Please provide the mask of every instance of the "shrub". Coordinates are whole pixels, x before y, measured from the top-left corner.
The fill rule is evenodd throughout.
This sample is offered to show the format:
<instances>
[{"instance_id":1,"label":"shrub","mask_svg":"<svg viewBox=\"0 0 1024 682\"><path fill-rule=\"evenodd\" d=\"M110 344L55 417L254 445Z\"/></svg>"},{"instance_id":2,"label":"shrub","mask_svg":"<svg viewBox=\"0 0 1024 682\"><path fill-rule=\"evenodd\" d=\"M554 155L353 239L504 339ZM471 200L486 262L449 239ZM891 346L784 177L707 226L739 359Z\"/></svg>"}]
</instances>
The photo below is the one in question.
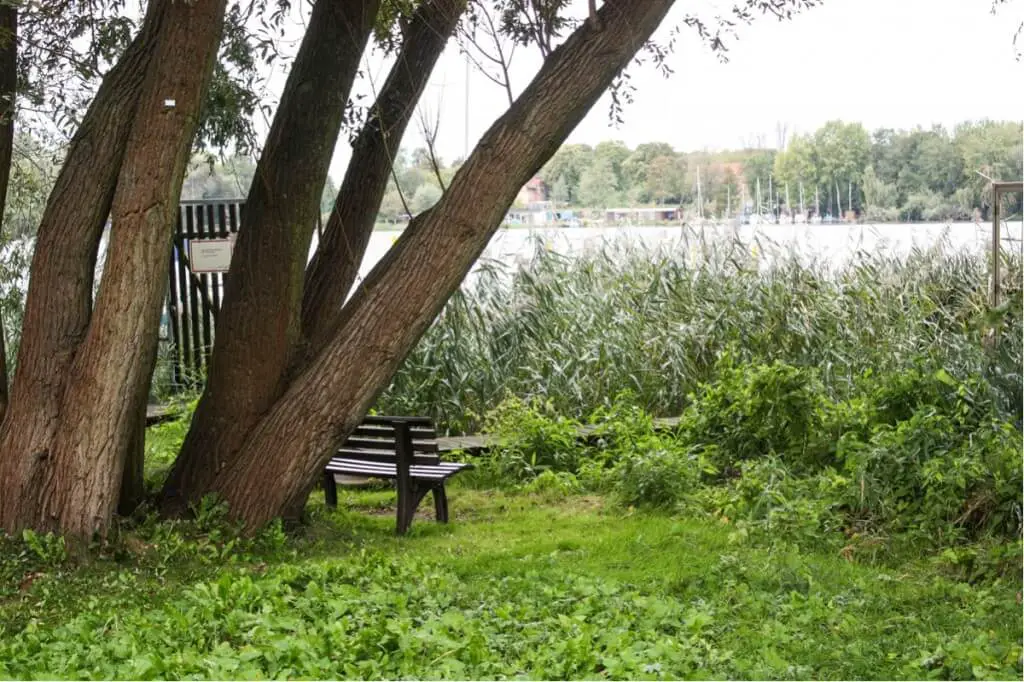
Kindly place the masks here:
<instances>
[{"instance_id":1,"label":"shrub","mask_svg":"<svg viewBox=\"0 0 1024 682\"><path fill-rule=\"evenodd\" d=\"M555 414L552 406L535 399L527 402L510 396L485 416L485 430L494 440L483 466L496 476L496 481L512 482L530 480L545 471L573 473L577 471L584 449L579 440L579 423Z\"/></svg>"},{"instance_id":2,"label":"shrub","mask_svg":"<svg viewBox=\"0 0 1024 682\"><path fill-rule=\"evenodd\" d=\"M751 533L773 542L792 542L805 547L819 547L823 543L834 545L842 541L841 531L845 528L844 495L850 480L829 468L809 476L795 475L778 456L768 456L757 460L744 461L739 466L739 475L718 486L708 486L688 495L684 503L684 509L700 511L726 522L734 523L742 536Z\"/></svg>"},{"instance_id":3,"label":"shrub","mask_svg":"<svg viewBox=\"0 0 1024 682\"><path fill-rule=\"evenodd\" d=\"M672 508L689 492L699 484L701 473L700 456L694 451L687 451L668 439L655 438L640 443L635 452L619 458L609 474L613 482L612 489L619 500L625 505L664 508Z\"/></svg>"},{"instance_id":4,"label":"shrub","mask_svg":"<svg viewBox=\"0 0 1024 682\"><path fill-rule=\"evenodd\" d=\"M1020 432L1008 424L991 421L967 432L962 431L954 419L923 407L908 419L894 425L884 424L877 427L867 443L850 437L841 442L839 452L854 483L850 490L849 505L864 523L885 528L888 532L901 533L941 546L989 532L1011 537L1019 533L1021 526L1021 501Z\"/></svg>"},{"instance_id":5,"label":"shrub","mask_svg":"<svg viewBox=\"0 0 1024 682\"><path fill-rule=\"evenodd\" d=\"M810 370L778 362L770 364L735 365L731 355L727 354L720 363L717 380L702 385L682 417L681 428L685 438L695 445L715 445L713 463L721 469L734 466L739 462L778 454L792 465L804 467L821 466L826 449L820 439L824 402L821 387Z\"/></svg>"}]
</instances>

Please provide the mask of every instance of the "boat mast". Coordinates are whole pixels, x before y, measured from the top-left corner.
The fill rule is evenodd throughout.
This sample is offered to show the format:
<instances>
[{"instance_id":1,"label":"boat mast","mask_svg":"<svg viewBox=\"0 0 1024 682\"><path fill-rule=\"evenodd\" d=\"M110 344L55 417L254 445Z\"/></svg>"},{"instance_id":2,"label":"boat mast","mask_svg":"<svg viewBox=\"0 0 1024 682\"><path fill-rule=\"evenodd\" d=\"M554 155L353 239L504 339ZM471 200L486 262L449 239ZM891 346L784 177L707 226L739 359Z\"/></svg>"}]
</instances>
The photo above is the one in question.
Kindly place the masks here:
<instances>
[{"instance_id":1,"label":"boat mast","mask_svg":"<svg viewBox=\"0 0 1024 682\"><path fill-rule=\"evenodd\" d=\"M795 223L795 215L791 208L790 203L790 198L788 184L788 180L785 184L785 199L787 210L789 210L791 217L791 223Z\"/></svg>"},{"instance_id":2,"label":"boat mast","mask_svg":"<svg viewBox=\"0 0 1024 682\"><path fill-rule=\"evenodd\" d=\"M697 194L698 214L698 218L702 220L703 218L703 206L701 188L701 183L700 168L698 165L697 172Z\"/></svg>"},{"instance_id":3,"label":"boat mast","mask_svg":"<svg viewBox=\"0 0 1024 682\"><path fill-rule=\"evenodd\" d=\"M756 197L755 199L758 217L760 218L762 209L761 204L761 198L760 181L759 176L756 180Z\"/></svg>"}]
</instances>

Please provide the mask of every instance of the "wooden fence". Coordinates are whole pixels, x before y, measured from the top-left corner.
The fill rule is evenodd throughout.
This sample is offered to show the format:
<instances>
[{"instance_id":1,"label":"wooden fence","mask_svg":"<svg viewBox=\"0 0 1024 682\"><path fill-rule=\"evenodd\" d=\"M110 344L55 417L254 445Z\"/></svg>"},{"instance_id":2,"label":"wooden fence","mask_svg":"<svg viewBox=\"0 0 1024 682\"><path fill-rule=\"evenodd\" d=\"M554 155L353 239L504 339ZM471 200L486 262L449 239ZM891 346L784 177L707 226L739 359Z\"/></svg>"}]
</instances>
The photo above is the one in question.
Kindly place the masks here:
<instances>
[{"instance_id":1,"label":"wooden fence","mask_svg":"<svg viewBox=\"0 0 1024 682\"><path fill-rule=\"evenodd\" d=\"M171 361L171 380L174 387L187 387L201 384L206 374L215 336L215 323L227 277L227 272L195 272L190 259L192 242L227 238L238 232L243 210L243 200L213 200L209 201L185 201L180 204L173 248L169 265L169 281L167 307Z\"/></svg>"}]
</instances>

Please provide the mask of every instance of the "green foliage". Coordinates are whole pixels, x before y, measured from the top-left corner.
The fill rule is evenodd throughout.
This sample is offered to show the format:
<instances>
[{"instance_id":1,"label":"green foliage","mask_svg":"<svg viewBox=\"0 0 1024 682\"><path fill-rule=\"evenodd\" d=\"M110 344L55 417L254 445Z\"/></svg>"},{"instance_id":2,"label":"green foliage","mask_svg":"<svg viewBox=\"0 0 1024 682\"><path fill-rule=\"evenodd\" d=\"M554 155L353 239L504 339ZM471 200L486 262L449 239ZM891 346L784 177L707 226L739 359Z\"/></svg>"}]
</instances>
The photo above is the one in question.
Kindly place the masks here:
<instances>
[{"instance_id":1,"label":"green foliage","mask_svg":"<svg viewBox=\"0 0 1024 682\"><path fill-rule=\"evenodd\" d=\"M769 177L773 180L779 204L786 207L785 185L789 186L788 210L797 211L800 206L799 187L804 189L804 211L814 210L815 192L819 196L821 213L836 215L839 204L846 211L852 207L867 222L970 220L976 208L984 218L990 208L988 182L976 170L994 178L1020 178L1023 173L1020 122L964 122L951 133L941 126L908 130L879 129L870 135L861 124L832 120L808 135L794 135L781 150L758 148L717 152L677 152L665 142L640 143L632 152L618 142L603 142L594 148L584 145L563 146L539 174L549 188L549 198L557 203L602 209L613 204L644 205L663 203L695 207L698 171L707 214L743 213L743 194L752 199L759 181L763 203L768 204ZM1022 198L1009 196L1006 215L1020 214Z\"/></svg>"},{"instance_id":2,"label":"green foliage","mask_svg":"<svg viewBox=\"0 0 1024 682\"><path fill-rule=\"evenodd\" d=\"M578 423L554 413L552 403L542 403L537 397L528 402L510 396L488 414L484 423L484 431L493 437L494 443L490 449L484 468L493 474L495 483L530 480L545 471L575 473L579 465L582 449L578 441Z\"/></svg>"},{"instance_id":3,"label":"green foliage","mask_svg":"<svg viewBox=\"0 0 1024 682\"><path fill-rule=\"evenodd\" d=\"M181 398L179 416L172 420L155 425L147 429L145 443L146 483L149 489L155 490L160 487L174 462L190 426L192 416L198 402L198 397L185 396Z\"/></svg>"},{"instance_id":4,"label":"green foliage","mask_svg":"<svg viewBox=\"0 0 1024 682\"><path fill-rule=\"evenodd\" d=\"M585 419L618 392L631 389L639 406L659 417L680 415L700 386L717 378L718 358L731 347L736 363L771 365L775 360L797 368L814 368L829 398L848 398L867 370L888 376L913 368L926 356L932 372L941 367L954 377L980 377L992 388L999 413L1014 423L1021 418L1021 366L1020 267L1012 264L1004 270L1007 305L991 312L986 301L987 262L981 257L932 251L898 259L862 254L831 273L804 265L781 254L773 255L773 266L752 267L751 249L742 243L709 245L695 238L675 246L651 249L618 242L568 260L539 246L530 265L518 271L491 262L451 300L403 364L377 404L385 412L426 414L451 432L476 432L481 418L509 394L552 403L554 413L576 420ZM770 251L772 244L763 240L759 248Z\"/></svg>"},{"instance_id":5,"label":"green foliage","mask_svg":"<svg viewBox=\"0 0 1024 682\"><path fill-rule=\"evenodd\" d=\"M845 511L845 497L850 486L850 479L839 474L833 468L826 468L808 475L797 475L778 455L770 455L760 459L741 462L734 476L721 485L701 487L686 497L682 507L685 511L709 514L711 518L733 524L735 540L753 536L775 544L793 543L798 546L836 549L842 546L848 521Z\"/></svg>"},{"instance_id":6,"label":"green foliage","mask_svg":"<svg viewBox=\"0 0 1024 682\"><path fill-rule=\"evenodd\" d=\"M675 443L666 439L662 441L646 441L634 452L619 459L608 475L613 482L611 488L623 504L634 506L646 506L670 509L679 503L699 482L701 471L701 456L696 452L683 450Z\"/></svg>"},{"instance_id":7,"label":"green foliage","mask_svg":"<svg viewBox=\"0 0 1024 682\"><path fill-rule=\"evenodd\" d=\"M718 364L716 381L702 385L694 395L681 420L681 428L686 438L695 443L715 445L710 461L721 470L734 466L740 461L784 454L791 465L813 468L822 464L823 454L820 439L824 402L823 393L812 372L777 361L770 365L736 366L732 354L726 354Z\"/></svg>"},{"instance_id":8,"label":"green foliage","mask_svg":"<svg viewBox=\"0 0 1024 682\"><path fill-rule=\"evenodd\" d=\"M894 569L851 563L822 546L802 552L743 533L733 523L682 520L662 514L617 514L576 497L551 501L458 490L456 508L472 509L474 514L443 530L426 524L398 542L389 531L390 518L367 520L343 510L320 515L306 534L287 538L275 527L264 542L213 543L189 524L145 524L134 537L132 555L102 555L86 566L50 565L14 558L27 551L21 541L0 538L3 598L0 602L0 678L259 679L268 677L382 679L595 679L772 678L805 679L1017 679L1021 673L1019 574L972 584L956 581L955 573L984 571L1003 559L994 546L958 549L935 559L905 561Z\"/></svg>"}]
</instances>

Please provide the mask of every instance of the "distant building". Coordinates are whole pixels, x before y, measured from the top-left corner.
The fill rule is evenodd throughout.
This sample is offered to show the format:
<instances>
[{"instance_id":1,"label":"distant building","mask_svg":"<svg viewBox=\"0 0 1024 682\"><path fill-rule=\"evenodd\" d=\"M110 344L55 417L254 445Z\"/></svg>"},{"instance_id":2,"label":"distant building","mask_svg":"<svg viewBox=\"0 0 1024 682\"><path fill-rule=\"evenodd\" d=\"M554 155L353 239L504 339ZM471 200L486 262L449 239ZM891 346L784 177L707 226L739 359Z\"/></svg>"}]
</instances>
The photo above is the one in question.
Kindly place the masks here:
<instances>
[{"instance_id":1,"label":"distant building","mask_svg":"<svg viewBox=\"0 0 1024 682\"><path fill-rule=\"evenodd\" d=\"M521 189L517 197L517 203L521 205L528 206L539 204L548 200L548 188L546 184L539 176L534 176Z\"/></svg>"},{"instance_id":2,"label":"distant building","mask_svg":"<svg viewBox=\"0 0 1024 682\"><path fill-rule=\"evenodd\" d=\"M624 208L606 209L605 214L605 223L610 224L623 224L640 225L661 222L671 222L679 220L680 213L678 208L668 207L656 207L652 208Z\"/></svg>"}]
</instances>

